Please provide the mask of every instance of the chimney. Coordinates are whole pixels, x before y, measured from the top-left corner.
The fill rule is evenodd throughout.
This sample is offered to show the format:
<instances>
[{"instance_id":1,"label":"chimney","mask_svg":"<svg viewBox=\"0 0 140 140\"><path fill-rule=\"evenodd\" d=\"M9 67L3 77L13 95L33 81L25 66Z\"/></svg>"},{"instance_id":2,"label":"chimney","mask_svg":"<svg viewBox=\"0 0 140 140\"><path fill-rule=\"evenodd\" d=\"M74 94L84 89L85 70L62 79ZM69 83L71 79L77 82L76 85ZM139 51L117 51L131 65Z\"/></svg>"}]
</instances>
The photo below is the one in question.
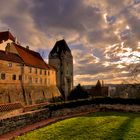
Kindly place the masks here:
<instances>
[{"instance_id":1,"label":"chimney","mask_svg":"<svg viewBox=\"0 0 140 140\"><path fill-rule=\"evenodd\" d=\"M15 39L15 43L18 44L18 41L16 36Z\"/></svg>"},{"instance_id":2,"label":"chimney","mask_svg":"<svg viewBox=\"0 0 140 140\"><path fill-rule=\"evenodd\" d=\"M8 54L6 53L10 52L10 50L11 44L9 43L8 42L5 48L5 53Z\"/></svg>"},{"instance_id":3,"label":"chimney","mask_svg":"<svg viewBox=\"0 0 140 140\"><path fill-rule=\"evenodd\" d=\"M26 49L29 50L29 46L26 46Z\"/></svg>"}]
</instances>

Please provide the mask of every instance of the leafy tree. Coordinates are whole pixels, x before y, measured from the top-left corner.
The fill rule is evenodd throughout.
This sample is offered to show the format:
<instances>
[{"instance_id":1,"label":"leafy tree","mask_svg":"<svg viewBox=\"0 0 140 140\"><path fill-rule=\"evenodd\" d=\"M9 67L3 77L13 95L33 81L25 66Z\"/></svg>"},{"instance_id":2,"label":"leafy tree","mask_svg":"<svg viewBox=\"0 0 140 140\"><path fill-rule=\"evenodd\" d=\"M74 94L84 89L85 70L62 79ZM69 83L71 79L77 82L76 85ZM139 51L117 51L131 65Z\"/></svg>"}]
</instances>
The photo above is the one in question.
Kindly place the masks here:
<instances>
[{"instance_id":1,"label":"leafy tree","mask_svg":"<svg viewBox=\"0 0 140 140\"><path fill-rule=\"evenodd\" d=\"M74 100L88 98L89 97L88 94L80 84L78 84L70 93L68 96L68 100Z\"/></svg>"}]
</instances>

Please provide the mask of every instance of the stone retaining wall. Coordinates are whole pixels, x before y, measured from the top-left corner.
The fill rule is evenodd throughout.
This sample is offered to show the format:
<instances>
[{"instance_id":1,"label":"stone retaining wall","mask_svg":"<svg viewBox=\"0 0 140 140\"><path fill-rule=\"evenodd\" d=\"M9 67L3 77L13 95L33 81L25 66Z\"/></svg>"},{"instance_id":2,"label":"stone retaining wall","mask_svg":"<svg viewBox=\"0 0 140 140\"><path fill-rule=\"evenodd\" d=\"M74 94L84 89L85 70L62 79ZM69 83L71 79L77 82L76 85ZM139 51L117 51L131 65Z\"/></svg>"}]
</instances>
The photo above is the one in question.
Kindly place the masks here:
<instances>
[{"instance_id":1,"label":"stone retaining wall","mask_svg":"<svg viewBox=\"0 0 140 140\"><path fill-rule=\"evenodd\" d=\"M49 108L41 109L41 110L24 113L20 114L21 115L14 116L10 118L2 119L0 121L0 135L2 135L8 132L21 128L26 126L49 118L53 118L63 116L75 115L79 113L88 112L93 113L91 112L104 111L113 110L113 111L117 110L117 111L121 110L119 111L136 112L140 112L140 106L126 105L83 105L85 106L81 106L73 108L66 108L53 111L49 110Z\"/></svg>"},{"instance_id":2,"label":"stone retaining wall","mask_svg":"<svg viewBox=\"0 0 140 140\"><path fill-rule=\"evenodd\" d=\"M13 117L0 120L0 135L4 134L11 131L15 130L19 128L21 128L28 125L32 124L36 122L38 122L42 120L47 119L50 117L50 114L48 109L42 109L42 110L30 112L26 113L16 116Z\"/></svg>"},{"instance_id":3,"label":"stone retaining wall","mask_svg":"<svg viewBox=\"0 0 140 140\"><path fill-rule=\"evenodd\" d=\"M92 105L85 105L87 106L75 107L77 108L67 109L67 108L59 110L53 111L49 111L49 109L48 108L37 111L34 111L26 113L20 114L20 115L9 118L4 119L0 120L0 135L4 134L6 133L17 129L40 121L43 120L50 118L67 115L70 115L78 113L88 111L92 111L96 109L92 107L94 106Z\"/></svg>"}]
</instances>

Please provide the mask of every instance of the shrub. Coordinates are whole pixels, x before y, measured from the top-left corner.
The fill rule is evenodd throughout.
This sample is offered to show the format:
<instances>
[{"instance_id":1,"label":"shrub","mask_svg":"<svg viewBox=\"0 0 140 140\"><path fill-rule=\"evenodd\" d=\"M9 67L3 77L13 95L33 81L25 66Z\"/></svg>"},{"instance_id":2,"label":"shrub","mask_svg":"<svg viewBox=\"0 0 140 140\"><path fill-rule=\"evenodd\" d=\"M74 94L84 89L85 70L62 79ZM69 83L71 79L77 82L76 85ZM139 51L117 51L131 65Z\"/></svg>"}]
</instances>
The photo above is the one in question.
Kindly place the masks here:
<instances>
[{"instance_id":1,"label":"shrub","mask_svg":"<svg viewBox=\"0 0 140 140\"><path fill-rule=\"evenodd\" d=\"M62 97L55 97L49 100L50 103L63 102L64 101Z\"/></svg>"},{"instance_id":2,"label":"shrub","mask_svg":"<svg viewBox=\"0 0 140 140\"><path fill-rule=\"evenodd\" d=\"M49 107L50 110L56 110L66 108L72 108L84 105L92 105L107 104L115 104L130 105L140 105L140 99L126 99L116 98L112 98L106 97L108 98L103 98L87 99L82 99L69 101L65 102L52 104L46 107Z\"/></svg>"},{"instance_id":3,"label":"shrub","mask_svg":"<svg viewBox=\"0 0 140 140\"><path fill-rule=\"evenodd\" d=\"M37 99L35 102L35 104L40 104L41 103L48 102L48 99L44 98L39 98L41 99Z\"/></svg>"},{"instance_id":4,"label":"shrub","mask_svg":"<svg viewBox=\"0 0 140 140\"><path fill-rule=\"evenodd\" d=\"M68 100L75 100L80 99L84 99L89 97L88 94L80 84L78 84L70 93L68 96Z\"/></svg>"}]
</instances>

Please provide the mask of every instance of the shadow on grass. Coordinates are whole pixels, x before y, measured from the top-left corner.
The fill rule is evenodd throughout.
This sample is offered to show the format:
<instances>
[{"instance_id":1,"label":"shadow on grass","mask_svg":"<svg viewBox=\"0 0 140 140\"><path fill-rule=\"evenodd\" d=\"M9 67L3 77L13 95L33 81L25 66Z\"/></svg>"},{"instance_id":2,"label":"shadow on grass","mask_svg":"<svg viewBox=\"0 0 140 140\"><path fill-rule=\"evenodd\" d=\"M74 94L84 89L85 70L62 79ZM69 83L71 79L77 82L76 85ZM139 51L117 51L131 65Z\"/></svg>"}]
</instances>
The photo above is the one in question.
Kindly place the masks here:
<instances>
[{"instance_id":1,"label":"shadow on grass","mask_svg":"<svg viewBox=\"0 0 140 140\"><path fill-rule=\"evenodd\" d=\"M131 118L136 117L140 117L140 113L139 112L133 113L135 112L131 113L133 112L121 112L115 111L117 112L113 111L115 112L110 111L112 112L109 111L107 112L98 112L90 114L83 116L84 117L102 117L113 116L117 116L130 117L130 118L133 117Z\"/></svg>"},{"instance_id":2,"label":"shadow on grass","mask_svg":"<svg viewBox=\"0 0 140 140\"><path fill-rule=\"evenodd\" d=\"M122 122L124 123L120 124L121 125L117 128L115 128L111 130L111 133L107 133L106 136L104 136L105 139L122 140L126 138L133 125L134 120L138 117L140 118L140 113L132 113L126 112L128 113L122 112L105 112L107 113L103 112L98 112L94 114L90 114L87 116L83 116L86 117L103 117L112 116L127 117L127 119Z\"/></svg>"},{"instance_id":3,"label":"shadow on grass","mask_svg":"<svg viewBox=\"0 0 140 140\"><path fill-rule=\"evenodd\" d=\"M105 139L108 138L112 138L117 140L121 140L122 139L123 140L125 137L126 139L126 137L132 126L133 122L135 118L136 117L128 117L118 128L112 131L112 133L107 135Z\"/></svg>"}]
</instances>

